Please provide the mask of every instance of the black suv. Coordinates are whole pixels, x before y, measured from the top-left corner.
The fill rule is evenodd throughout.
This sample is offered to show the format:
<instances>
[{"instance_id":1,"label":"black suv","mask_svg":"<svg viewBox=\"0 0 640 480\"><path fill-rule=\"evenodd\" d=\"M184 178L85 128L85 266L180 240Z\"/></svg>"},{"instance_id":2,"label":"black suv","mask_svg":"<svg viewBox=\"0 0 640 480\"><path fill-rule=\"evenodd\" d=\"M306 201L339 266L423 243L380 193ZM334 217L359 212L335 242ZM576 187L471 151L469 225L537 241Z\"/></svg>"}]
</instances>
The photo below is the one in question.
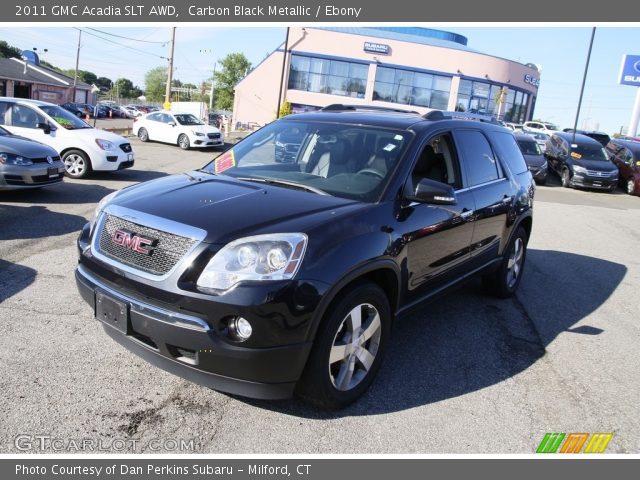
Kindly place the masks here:
<instances>
[{"instance_id":1,"label":"black suv","mask_svg":"<svg viewBox=\"0 0 640 480\"><path fill-rule=\"evenodd\" d=\"M93 220L84 227L77 242L80 256L75 278L80 292L112 338L159 367L214 389L251 397L277 399L297 394L325 408L339 408L355 400L371 384L388 346L392 320L475 275L481 275L489 292L504 298L514 293L521 280L532 223L534 182L511 131L494 124L451 118L438 111L424 117L412 112L373 111L335 105L322 111L291 115L254 132L200 170L161 178L114 192L99 203ZM290 162L276 161L276 142L289 135L300 139L300 145Z\"/></svg>"},{"instance_id":2,"label":"black suv","mask_svg":"<svg viewBox=\"0 0 640 480\"><path fill-rule=\"evenodd\" d=\"M544 154L548 161L549 165L559 176L564 187L582 187L607 190L611 192L617 188L618 180L618 169L609 159L607 154L602 145L596 140L585 135L562 132L555 132L547 142Z\"/></svg>"}]
</instances>

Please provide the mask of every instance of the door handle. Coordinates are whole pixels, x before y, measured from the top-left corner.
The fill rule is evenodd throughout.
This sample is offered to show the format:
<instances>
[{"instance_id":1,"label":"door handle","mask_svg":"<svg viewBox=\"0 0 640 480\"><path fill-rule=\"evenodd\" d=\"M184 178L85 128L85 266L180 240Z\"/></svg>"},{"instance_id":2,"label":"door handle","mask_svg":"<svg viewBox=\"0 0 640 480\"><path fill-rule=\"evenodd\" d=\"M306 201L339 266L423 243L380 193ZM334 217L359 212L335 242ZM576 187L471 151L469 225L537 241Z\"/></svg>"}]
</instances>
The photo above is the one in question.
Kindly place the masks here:
<instances>
[{"instance_id":1,"label":"door handle","mask_svg":"<svg viewBox=\"0 0 640 480\"><path fill-rule=\"evenodd\" d=\"M469 221L473 219L474 210L473 212L473 210L463 209L464 210L460 213L460 217L464 219L465 221Z\"/></svg>"}]
</instances>

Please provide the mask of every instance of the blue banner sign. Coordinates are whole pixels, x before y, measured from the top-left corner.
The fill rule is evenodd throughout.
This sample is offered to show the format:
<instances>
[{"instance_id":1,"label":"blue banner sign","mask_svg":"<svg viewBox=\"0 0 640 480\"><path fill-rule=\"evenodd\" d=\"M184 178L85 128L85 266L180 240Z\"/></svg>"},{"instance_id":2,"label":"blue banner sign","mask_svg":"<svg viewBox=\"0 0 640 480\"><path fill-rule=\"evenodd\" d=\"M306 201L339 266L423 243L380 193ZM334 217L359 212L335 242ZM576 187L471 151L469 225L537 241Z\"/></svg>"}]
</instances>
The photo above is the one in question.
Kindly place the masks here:
<instances>
[{"instance_id":1,"label":"blue banner sign","mask_svg":"<svg viewBox=\"0 0 640 480\"><path fill-rule=\"evenodd\" d=\"M640 86L640 55L625 55L623 58L620 72L619 83L622 85L627 85Z\"/></svg>"}]
</instances>

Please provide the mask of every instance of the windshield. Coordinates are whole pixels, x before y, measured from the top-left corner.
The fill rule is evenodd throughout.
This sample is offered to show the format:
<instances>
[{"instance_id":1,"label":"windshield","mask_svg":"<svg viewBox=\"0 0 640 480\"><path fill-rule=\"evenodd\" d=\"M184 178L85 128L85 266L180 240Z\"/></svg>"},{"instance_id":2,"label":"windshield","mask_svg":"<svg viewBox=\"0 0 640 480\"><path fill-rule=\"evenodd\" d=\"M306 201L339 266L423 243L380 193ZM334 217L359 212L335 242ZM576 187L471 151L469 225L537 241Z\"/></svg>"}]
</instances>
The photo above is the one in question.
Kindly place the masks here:
<instances>
[{"instance_id":1,"label":"windshield","mask_svg":"<svg viewBox=\"0 0 640 480\"><path fill-rule=\"evenodd\" d=\"M551 130L558 131L559 129L556 125L548 123L544 124L544 125L546 129Z\"/></svg>"},{"instance_id":2,"label":"windshield","mask_svg":"<svg viewBox=\"0 0 640 480\"><path fill-rule=\"evenodd\" d=\"M585 160L604 161L608 161L608 156L606 152L603 148L599 146L585 145L575 145L577 146L572 146L570 155L572 159L577 160Z\"/></svg>"},{"instance_id":3,"label":"windshield","mask_svg":"<svg viewBox=\"0 0 640 480\"><path fill-rule=\"evenodd\" d=\"M62 127L69 130L89 128L93 128L92 127L68 111L56 105L44 105L38 107L48 115L57 123Z\"/></svg>"},{"instance_id":4,"label":"windshield","mask_svg":"<svg viewBox=\"0 0 640 480\"><path fill-rule=\"evenodd\" d=\"M524 140L518 140L517 142L523 155L542 155L542 151L538 143L534 141Z\"/></svg>"},{"instance_id":5,"label":"windshield","mask_svg":"<svg viewBox=\"0 0 640 480\"><path fill-rule=\"evenodd\" d=\"M228 175L242 179L272 183L288 188L297 188L367 202L377 201L412 137L410 132L368 126L287 120L280 120L260 129L208 164L203 170L211 173Z\"/></svg>"},{"instance_id":6,"label":"windshield","mask_svg":"<svg viewBox=\"0 0 640 480\"><path fill-rule=\"evenodd\" d=\"M181 125L204 125L204 123L202 122L196 117L192 114L179 114L174 116L177 122Z\"/></svg>"}]
</instances>

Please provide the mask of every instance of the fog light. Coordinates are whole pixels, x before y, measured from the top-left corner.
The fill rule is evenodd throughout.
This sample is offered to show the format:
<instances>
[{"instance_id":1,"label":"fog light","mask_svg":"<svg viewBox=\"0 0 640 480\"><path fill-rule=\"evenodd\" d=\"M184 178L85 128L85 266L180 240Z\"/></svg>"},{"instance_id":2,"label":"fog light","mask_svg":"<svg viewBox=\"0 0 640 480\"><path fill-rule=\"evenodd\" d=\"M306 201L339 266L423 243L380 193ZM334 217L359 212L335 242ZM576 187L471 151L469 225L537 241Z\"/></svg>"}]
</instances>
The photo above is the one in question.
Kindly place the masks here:
<instances>
[{"instance_id":1,"label":"fog light","mask_svg":"<svg viewBox=\"0 0 640 480\"><path fill-rule=\"evenodd\" d=\"M231 332L236 339L240 341L245 341L251 336L252 332L252 328L248 320L241 317L234 317L230 323L229 328Z\"/></svg>"}]
</instances>

